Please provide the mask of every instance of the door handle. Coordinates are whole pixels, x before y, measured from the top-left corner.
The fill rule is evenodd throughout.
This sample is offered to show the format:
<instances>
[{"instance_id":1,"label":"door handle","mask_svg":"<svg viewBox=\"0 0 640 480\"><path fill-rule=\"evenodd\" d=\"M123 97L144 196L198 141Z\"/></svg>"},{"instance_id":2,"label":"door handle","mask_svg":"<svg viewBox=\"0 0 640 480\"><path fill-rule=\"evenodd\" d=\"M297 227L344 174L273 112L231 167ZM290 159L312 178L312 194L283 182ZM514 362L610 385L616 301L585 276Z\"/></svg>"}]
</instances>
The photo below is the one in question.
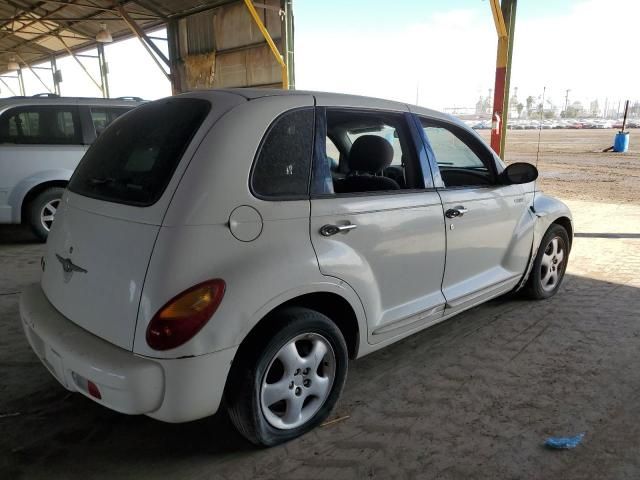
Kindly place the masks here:
<instances>
[{"instance_id":1,"label":"door handle","mask_svg":"<svg viewBox=\"0 0 640 480\"><path fill-rule=\"evenodd\" d=\"M458 206L451 209L449 209L445 212L445 216L448 218L454 218L463 216L464 214L468 212L468 209L462 206Z\"/></svg>"},{"instance_id":2,"label":"door handle","mask_svg":"<svg viewBox=\"0 0 640 480\"><path fill-rule=\"evenodd\" d=\"M328 224L321 227L319 231L321 235L326 237L334 235L338 233L346 233L358 227L354 224L338 225L334 225Z\"/></svg>"}]
</instances>

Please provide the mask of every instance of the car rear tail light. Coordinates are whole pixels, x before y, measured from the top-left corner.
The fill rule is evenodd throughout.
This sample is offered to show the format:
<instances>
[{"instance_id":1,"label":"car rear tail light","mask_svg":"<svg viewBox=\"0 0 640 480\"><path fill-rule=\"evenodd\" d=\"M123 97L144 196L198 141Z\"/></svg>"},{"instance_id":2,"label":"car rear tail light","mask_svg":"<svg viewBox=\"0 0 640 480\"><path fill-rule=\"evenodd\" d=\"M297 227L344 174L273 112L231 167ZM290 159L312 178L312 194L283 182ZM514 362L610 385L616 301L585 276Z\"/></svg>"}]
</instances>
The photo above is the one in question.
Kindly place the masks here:
<instances>
[{"instance_id":1,"label":"car rear tail light","mask_svg":"<svg viewBox=\"0 0 640 480\"><path fill-rule=\"evenodd\" d=\"M198 333L216 311L224 295L226 286L224 281L220 279L214 279L194 286L176 296L159 310L148 325L146 333L146 341L153 350L168 350L182 345Z\"/></svg>"}]
</instances>

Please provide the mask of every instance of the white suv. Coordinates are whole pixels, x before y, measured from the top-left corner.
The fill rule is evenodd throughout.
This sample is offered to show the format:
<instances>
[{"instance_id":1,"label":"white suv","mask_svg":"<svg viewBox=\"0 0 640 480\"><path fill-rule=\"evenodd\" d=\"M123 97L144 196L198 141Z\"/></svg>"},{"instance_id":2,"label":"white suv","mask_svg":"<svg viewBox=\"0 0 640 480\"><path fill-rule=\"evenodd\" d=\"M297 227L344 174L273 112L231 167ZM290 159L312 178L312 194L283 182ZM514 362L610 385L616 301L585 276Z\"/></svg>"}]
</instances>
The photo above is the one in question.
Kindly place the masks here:
<instances>
[{"instance_id":1,"label":"white suv","mask_svg":"<svg viewBox=\"0 0 640 480\"><path fill-rule=\"evenodd\" d=\"M501 294L524 287L535 299L555 294L565 271L572 239L572 219L566 205L534 190L535 167L521 163L506 167L472 130L452 117L417 107L376 99L332 94L265 90L221 90L192 93L145 104L114 122L89 149L69 184L48 240L41 283L24 291L20 307L25 333L34 351L62 385L112 409L129 414L144 414L169 422L186 422L216 413L223 400L241 434L256 444L273 445L295 437L322 423L334 405L345 382L348 360L358 358Z\"/></svg>"},{"instance_id":2,"label":"white suv","mask_svg":"<svg viewBox=\"0 0 640 480\"><path fill-rule=\"evenodd\" d=\"M14 97L0 100L0 224L11 224L24 223L30 225L34 233L42 240L46 239L64 190L74 170L91 143L114 119L138 105L141 100L133 97L110 99L59 97L55 95L47 94L30 97Z\"/></svg>"}]
</instances>

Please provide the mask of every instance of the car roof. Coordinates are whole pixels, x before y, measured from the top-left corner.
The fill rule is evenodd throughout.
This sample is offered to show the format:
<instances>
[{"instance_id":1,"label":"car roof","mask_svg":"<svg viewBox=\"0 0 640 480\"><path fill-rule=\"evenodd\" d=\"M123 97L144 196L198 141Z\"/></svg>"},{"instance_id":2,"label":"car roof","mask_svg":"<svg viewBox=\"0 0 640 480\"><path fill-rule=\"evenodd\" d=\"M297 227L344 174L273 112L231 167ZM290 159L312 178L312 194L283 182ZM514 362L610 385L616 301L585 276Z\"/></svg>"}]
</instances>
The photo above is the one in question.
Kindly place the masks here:
<instances>
[{"instance_id":1,"label":"car roof","mask_svg":"<svg viewBox=\"0 0 640 480\"><path fill-rule=\"evenodd\" d=\"M106 106L133 107L140 105L144 100L132 97L112 98L71 97L62 97L52 96L48 97L42 96L15 96L17 97L0 98L0 107L21 106L46 105L77 105L100 106Z\"/></svg>"},{"instance_id":2,"label":"car roof","mask_svg":"<svg viewBox=\"0 0 640 480\"><path fill-rule=\"evenodd\" d=\"M463 124L456 117L434 110L401 102L371 97L339 93L305 90L289 90L266 88L229 88L225 89L212 89L192 91L185 95L209 98L219 92L236 95L249 101L261 98L280 96L310 96L324 101L328 101L337 106L344 102L344 106L356 103L361 107L382 108L393 110L405 110L409 109L414 113L448 121L458 124Z\"/></svg>"}]
</instances>

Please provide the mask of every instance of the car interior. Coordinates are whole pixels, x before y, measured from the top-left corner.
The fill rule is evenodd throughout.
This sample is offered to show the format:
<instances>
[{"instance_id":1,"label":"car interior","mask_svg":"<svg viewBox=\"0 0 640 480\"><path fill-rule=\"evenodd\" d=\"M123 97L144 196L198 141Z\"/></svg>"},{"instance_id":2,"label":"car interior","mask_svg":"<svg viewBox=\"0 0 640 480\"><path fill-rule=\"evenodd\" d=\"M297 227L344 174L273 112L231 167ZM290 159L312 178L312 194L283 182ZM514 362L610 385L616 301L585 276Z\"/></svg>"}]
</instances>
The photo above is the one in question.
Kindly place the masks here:
<instances>
[{"instance_id":1,"label":"car interior","mask_svg":"<svg viewBox=\"0 0 640 480\"><path fill-rule=\"evenodd\" d=\"M404 120L401 115L331 110L327 114L327 149L326 160L331 172L334 194L388 191L421 188L423 183L418 177L412 146L408 142L408 137L403 124Z\"/></svg>"}]
</instances>

